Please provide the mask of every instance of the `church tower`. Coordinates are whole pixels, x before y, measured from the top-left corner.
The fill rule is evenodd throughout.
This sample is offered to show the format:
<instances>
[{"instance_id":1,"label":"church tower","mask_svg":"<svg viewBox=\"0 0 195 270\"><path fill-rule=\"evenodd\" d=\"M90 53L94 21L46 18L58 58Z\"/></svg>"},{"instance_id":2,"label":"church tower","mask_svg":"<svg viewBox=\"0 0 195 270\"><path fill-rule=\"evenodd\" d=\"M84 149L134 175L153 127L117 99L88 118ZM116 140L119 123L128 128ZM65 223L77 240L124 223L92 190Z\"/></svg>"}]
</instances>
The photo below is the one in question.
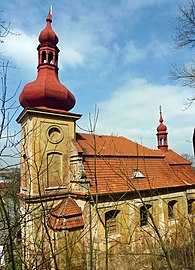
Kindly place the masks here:
<instances>
[{"instance_id":1,"label":"church tower","mask_svg":"<svg viewBox=\"0 0 195 270\"><path fill-rule=\"evenodd\" d=\"M75 106L75 98L71 92L59 81L58 74L58 66L59 50L57 46L58 38L51 25L52 21L52 15L50 9L46 21L47 23L45 29L41 31L39 36L38 55L38 74L36 80L27 84L24 88L19 98L20 103L24 109L17 120L21 125L22 134L21 145L21 195L37 196L48 195L59 193L68 192L69 188L70 170L69 158L70 152L70 141L75 138L75 122L82 116L68 112Z\"/></svg>"},{"instance_id":2,"label":"church tower","mask_svg":"<svg viewBox=\"0 0 195 270\"><path fill-rule=\"evenodd\" d=\"M57 265L65 265L65 259L68 255L63 252L56 254L57 244L59 249L70 241L79 242L73 239L77 238L76 230L83 228L82 210L71 196L71 181L73 178L73 173L71 169L70 158L72 154L72 143L76 138L75 124L76 120L80 119L81 115L68 112L75 106L75 98L71 92L59 81L58 74L58 68L59 50L57 46L58 38L51 25L52 21L52 14L50 10L46 19L47 24L44 30L42 30L39 36L38 55L38 72L36 80L27 84L20 95L19 100L22 107L24 108L17 120L21 125L21 163L20 206L20 210L23 215L22 236L22 242L23 260L28 265L28 269L63 269L65 268ZM76 260L79 264L78 255L74 255ZM73 253L76 254L77 250L76 248ZM62 230L67 230L66 234Z\"/></svg>"},{"instance_id":3,"label":"church tower","mask_svg":"<svg viewBox=\"0 0 195 270\"><path fill-rule=\"evenodd\" d=\"M161 106L160 107L160 117L159 121L160 123L158 127L157 128L157 132L156 136L157 134L158 149L165 151L169 150L168 149L168 141L167 137L168 133L167 134L167 129L166 125L163 124L164 119L163 121Z\"/></svg>"}]
</instances>

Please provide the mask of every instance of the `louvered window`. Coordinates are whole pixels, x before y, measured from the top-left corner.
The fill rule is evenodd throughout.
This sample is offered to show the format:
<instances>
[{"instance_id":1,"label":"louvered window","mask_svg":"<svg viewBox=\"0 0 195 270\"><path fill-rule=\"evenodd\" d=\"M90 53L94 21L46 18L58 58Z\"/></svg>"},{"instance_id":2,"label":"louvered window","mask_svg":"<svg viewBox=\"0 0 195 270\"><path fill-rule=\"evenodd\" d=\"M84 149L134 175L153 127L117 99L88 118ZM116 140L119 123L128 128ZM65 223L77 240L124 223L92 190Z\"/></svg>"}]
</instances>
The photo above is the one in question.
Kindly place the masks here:
<instances>
[{"instance_id":1,"label":"louvered window","mask_svg":"<svg viewBox=\"0 0 195 270\"><path fill-rule=\"evenodd\" d=\"M117 222L116 218L118 214L121 211L117 210L111 210L105 213L105 224L108 234L113 234L117 232Z\"/></svg>"}]
</instances>

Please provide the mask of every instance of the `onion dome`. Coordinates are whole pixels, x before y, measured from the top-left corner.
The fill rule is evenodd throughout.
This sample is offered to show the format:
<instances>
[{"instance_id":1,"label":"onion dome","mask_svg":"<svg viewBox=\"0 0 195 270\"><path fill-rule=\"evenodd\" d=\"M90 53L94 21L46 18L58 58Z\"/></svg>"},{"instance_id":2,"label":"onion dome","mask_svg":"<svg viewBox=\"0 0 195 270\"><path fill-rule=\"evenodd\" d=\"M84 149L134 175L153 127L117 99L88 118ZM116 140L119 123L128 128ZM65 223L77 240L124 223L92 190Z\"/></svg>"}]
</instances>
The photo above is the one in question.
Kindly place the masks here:
<instances>
[{"instance_id":1,"label":"onion dome","mask_svg":"<svg viewBox=\"0 0 195 270\"><path fill-rule=\"evenodd\" d=\"M58 58L59 50L56 45L58 41L58 37L52 29L51 27L52 17L51 10L47 17L47 25L45 29L41 33L39 37L40 44L37 49L39 62L38 63L38 75L36 80L27 84L20 95L19 99L20 103L24 108L31 107L41 107L53 109L57 109L67 111L71 110L75 104L75 98L71 92L62 84L60 82L58 76Z\"/></svg>"},{"instance_id":2,"label":"onion dome","mask_svg":"<svg viewBox=\"0 0 195 270\"><path fill-rule=\"evenodd\" d=\"M160 125L157 127L157 131L160 132L166 132L167 130L166 124L165 126L163 123L162 112L160 112L160 120L159 118Z\"/></svg>"},{"instance_id":3,"label":"onion dome","mask_svg":"<svg viewBox=\"0 0 195 270\"><path fill-rule=\"evenodd\" d=\"M52 15L50 10L49 12L46 20L47 24L44 30L42 30L39 36L39 40L40 44L49 43L53 45L57 45L58 41L58 38L56 34L53 30L51 26L52 20Z\"/></svg>"},{"instance_id":4,"label":"onion dome","mask_svg":"<svg viewBox=\"0 0 195 270\"><path fill-rule=\"evenodd\" d=\"M49 70L48 71L42 70L41 75L41 77L39 73L37 79L33 82L27 84L24 88L19 98L20 103L24 108L29 107L43 107L68 111L72 109L74 107L75 103L75 98L71 92L62 84L61 84L56 76Z\"/></svg>"}]
</instances>

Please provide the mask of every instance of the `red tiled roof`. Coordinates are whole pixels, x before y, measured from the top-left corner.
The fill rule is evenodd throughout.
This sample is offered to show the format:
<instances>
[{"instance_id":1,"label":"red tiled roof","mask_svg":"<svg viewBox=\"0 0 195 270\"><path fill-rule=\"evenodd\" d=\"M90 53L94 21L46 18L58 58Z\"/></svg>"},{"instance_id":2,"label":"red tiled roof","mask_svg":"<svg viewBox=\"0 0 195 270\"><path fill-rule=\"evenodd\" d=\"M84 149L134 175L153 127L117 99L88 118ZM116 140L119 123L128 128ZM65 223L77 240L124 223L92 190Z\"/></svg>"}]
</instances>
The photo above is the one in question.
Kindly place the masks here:
<instances>
[{"instance_id":1,"label":"red tiled roof","mask_svg":"<svg viewBox=\"0 0 195 270\"><path fill-rule=\"evenodd\" d=\"M76 201L70 197L68 197L62 201L53 209L52 209L50 213L54 216L59 217L66 217L75 215L82 214L81 208L77 205Z\"/></svg>"},{"instance_id":2,"label":"red tiled roof","mask_svg":"<svg viewBox=\"0 0 195 270\"><path fill-rule=\"evenodd\" d=\"M138 144L124 137L118 136L111 136L99 135L78 133L77 132L76 137L77 142L83 150L83 154L86 155L94 155L95 153L96 152L96 155L109 156L141 156L141 157L145 156L164 157L164 153L161 151L157 149L150 149L141 145ZM95 150L96 147L96 151Z\"/></svg>"},{"instance_id":3,"label":"red tiled roof","mask_svg":"<svg viewBox=\"0 0 195 270\"><path fill-rule=\"evenodd\" d=\"M189 165L192 163L190 162L184 158L179 155L175 152L171 150L169 150L165 152L164 153L166 157L167 162L171 165L177 165L175 164L179 165L177 164Z\"/></svg>"},{"instance_id":4,"label":"red tiled roof","mask_svg":"<svg viewBox=\"0 0 195 270\"><path fill-rule=\"evenodd\" d=\"M84 224L82 216L71 217L67 219L65 218L57 218L53 216L50 216L48 222L49 227L53 229L54 230L74 230L78 229L83 228Z\"/></svg>"},{"instance_id":5,"label":"red tiled roof","mask_svg":"<svg viewBox=\"0 0 195 270\"><path fill-rule=\"evenodd\" d=\"M164 188L183 186L190 184L195 184L195 174L190 166L183 167L183 176L179 178L179 173L180 165L177 169L177 174L175 169L169 166L164 159L144 158L146 159L130 158L106 158L98 157L96 160L96 172L97 186L94 178L94 159L91 157L84 157L84 164L87 178L92 179L91 188L91 193L110 193L131 191L138 190L146 190ZM133 174L134 170L140 171L146 178L133 178Z\"/></svg>"},{"instance_id":6,"label":"red tiled roof","mask_svg":"<svg viewBox=\"0 0 195 270\"><path fill-rule=\"evenodd\" d=\"M123 137L95 135L89 134L77 134L77 142L83 150L83 161L87 178L91 180L91 187L90 192L93 194L97 193L102 194L108 193L123 192L138 190L146 190L175 187L195 185L195 172L192 170L191 163L186 160L171 150L164 152L158 149L155 150L144 147ZM144 178L133 178L133 172L136 170L140 172L146 177ZM96 146L96 159L94 155L94 143ZM95 168L96 174L94 171Z\"/></svg>"},{"instance_id":7,"label":"red tiled roof","mask_svg":"<svg viewBox=\"0 0 195 270\"><path fill-rule=\"evenodd\" d=\"M187 185L191 185L195 184L195 172L192 168L191 166L187 165L175 165L170 167L172 168L172 169L175 174L183 183Z\"/></svg>"},{"instance_id":8,"label":"red tiled roof","mask_svg":"<svg viewBox=\"0 0 195 270\"><path fill-rule=\"evenodd\" d=\"M74 138L72 141L74 145L75 146L77 151L79 152L77 153L83 153L83 150L79 144Z\"/></svg>"},{"instance_id":9,"label":"red tiled roof","mask_svg":"<svg viewBox=\"0 0 195 270\"><path fill-rule=\"evenodd\" d=\"M70 197L68 197L59 203L55 208L50 211L50 215L48 219L48 226L53 229L56 230L61 230L65 229L70 230L74 230L78 229L83 228L84 225L81 208L77 205L76 201Z\"/></svg>"}]
</instances>

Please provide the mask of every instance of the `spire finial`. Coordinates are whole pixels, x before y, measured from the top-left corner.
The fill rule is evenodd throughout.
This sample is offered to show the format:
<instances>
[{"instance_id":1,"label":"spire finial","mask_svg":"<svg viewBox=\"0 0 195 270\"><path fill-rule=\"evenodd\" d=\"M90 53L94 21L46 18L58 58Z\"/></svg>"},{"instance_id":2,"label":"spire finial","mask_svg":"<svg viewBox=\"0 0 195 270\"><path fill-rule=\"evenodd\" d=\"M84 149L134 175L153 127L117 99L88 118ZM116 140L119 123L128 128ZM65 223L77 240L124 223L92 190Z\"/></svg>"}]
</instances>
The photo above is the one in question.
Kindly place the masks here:
<instances>
[{"instance_id":1,"label":"spire finial","mask_svg":"<svg viewBox=\"0 0 195 270\"><path fill-rule=\"evenodd\" d=\"M51 23L52 21L52 4L50 7L46 21Z\"/></svg>"},{"instance_id":2,"label":"spire finial","mask_svg":"<svg viewBox=\"0 0 195 270\"><path fill-rule=\"evenodd\" d=\"M163 123L162 112L162 106L160 104L159 109L160 113L160 117L159 122L162 123Z\"/></svg>"}]
</instances>

